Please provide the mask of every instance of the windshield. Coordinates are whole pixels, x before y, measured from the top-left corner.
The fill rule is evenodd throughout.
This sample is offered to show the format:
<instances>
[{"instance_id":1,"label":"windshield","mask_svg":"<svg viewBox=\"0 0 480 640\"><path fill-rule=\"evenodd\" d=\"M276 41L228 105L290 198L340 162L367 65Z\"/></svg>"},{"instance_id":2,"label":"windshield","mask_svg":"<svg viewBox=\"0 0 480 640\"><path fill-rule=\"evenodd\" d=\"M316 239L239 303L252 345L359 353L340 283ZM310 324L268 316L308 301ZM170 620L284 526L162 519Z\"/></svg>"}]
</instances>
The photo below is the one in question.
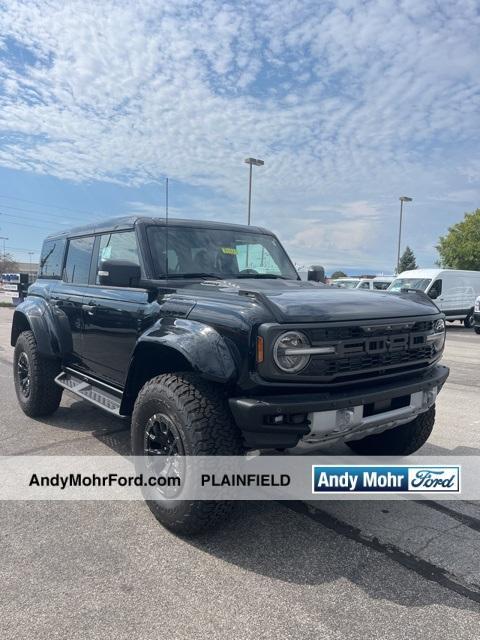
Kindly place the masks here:
<instances>
[{"instance_id":1,"label":"windshield","mask_svg":"<svg viewBox=\"0 0 480 640\"><path fill-rule=\"evenodd\" d=\"M168 225L168 256L167 252L167 227L158 225L148 227L149 242L152 253L156 277L180 277L251 278L271 278L298 279L297 274L286 253L275 237L267 234L246 232L242 230L206 228L197 228Z\"/></svg>"},{"instance_id":2,"label":"windshield","mask_svg":"<svg viewBox=\"0 0 480 640\"><path fill-rule=\"evenodd\" d=\"M398 278L393 281L388 290L391 291L399 291L402 289L415 289L425 291L430 283L432 279L422 278Z\"/></svg>"}]
</instances>

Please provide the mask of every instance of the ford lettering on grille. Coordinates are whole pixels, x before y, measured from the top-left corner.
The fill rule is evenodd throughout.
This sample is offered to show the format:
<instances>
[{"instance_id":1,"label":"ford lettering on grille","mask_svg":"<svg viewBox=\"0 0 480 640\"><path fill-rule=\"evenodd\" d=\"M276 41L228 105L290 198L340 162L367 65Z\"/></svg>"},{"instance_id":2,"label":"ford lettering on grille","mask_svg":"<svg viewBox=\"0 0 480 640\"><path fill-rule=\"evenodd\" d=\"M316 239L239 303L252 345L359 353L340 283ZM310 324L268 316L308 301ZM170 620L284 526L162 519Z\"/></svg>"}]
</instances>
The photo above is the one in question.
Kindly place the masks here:
<instances>
[{"instance_id":1,"label":"ford lettering on grille","mask_svg":"<svg viewBox=\"0 0 480 640\"><path fill-rule=\"evenodd\" d=\"M427 336L433 332L433 321L382 324L313 328L308 333L313 346L332 346L336 349L333 354L313 356L309 364L298 375L302 377L314 377L328 381L354 380L366 377L379 376L390 373L414 370L430 365L435 359L436 353L433 345L427 341Z\"/></svg>"}]
</instances>

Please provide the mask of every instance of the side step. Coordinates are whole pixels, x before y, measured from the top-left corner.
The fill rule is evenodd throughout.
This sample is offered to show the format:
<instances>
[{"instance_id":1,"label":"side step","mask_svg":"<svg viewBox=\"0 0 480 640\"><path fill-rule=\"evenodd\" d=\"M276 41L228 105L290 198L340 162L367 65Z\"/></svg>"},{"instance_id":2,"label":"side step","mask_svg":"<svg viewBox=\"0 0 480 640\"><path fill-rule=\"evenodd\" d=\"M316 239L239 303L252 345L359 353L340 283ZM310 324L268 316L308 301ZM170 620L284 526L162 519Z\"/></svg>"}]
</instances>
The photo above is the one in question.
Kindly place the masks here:
<instances>
[{"instance_id":1,"label":"side step","mask_svg":"<svg viewBox=\"0 0 480 640\"><path fill-rule=\"evenodd\" d=\"M90 378L72 370L68 369L63 371L55 378L55 382L60 386L106 411L119 417L125 417L120 414L121 398L121 392L112 387L98 383ZM108 391L104 388L107 387Z\"/></svg>"}]
</instances>

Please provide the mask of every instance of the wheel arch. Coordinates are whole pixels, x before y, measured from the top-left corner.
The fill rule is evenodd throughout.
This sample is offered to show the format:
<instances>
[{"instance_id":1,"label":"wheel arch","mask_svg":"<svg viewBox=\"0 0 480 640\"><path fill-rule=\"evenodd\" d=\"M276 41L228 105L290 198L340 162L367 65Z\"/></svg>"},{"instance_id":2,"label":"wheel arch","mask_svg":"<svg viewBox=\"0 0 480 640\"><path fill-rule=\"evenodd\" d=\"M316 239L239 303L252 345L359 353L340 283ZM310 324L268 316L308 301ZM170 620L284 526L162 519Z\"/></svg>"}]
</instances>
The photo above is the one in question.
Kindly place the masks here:
<instances>
[{"instance_id":1,"label":"wheel arch","mask_svg":"<svg viewBox=\"0 0 480 640\"><path fill-rule=\"evenodd\" d=\"M30 330L34 335L39 353L42 355L50 357L60 357L69 349L68 338L68 332L62 331L61 319L56 320L53 316L48 304L44 299L29 297L15 309L11 329L11 346L15 346L19 336L22 332Z\"/></svg>"},{"instance_id":2,"label":"wheel arch","mask_svg":"<svg viewBox=\"0 0 480 640\"><path fill-rule=\"evenodd\" d=\"M128 415L132 412L136 397L143 386L149 379L165 373L196 372L209 380L226 384L232 383L236 379L238 370L234 349L217 331L208 325L184 319L170 320L162 319L140 337L132 355L123 395L121 410L122 414Z\"/></svg>"}]
</instances>

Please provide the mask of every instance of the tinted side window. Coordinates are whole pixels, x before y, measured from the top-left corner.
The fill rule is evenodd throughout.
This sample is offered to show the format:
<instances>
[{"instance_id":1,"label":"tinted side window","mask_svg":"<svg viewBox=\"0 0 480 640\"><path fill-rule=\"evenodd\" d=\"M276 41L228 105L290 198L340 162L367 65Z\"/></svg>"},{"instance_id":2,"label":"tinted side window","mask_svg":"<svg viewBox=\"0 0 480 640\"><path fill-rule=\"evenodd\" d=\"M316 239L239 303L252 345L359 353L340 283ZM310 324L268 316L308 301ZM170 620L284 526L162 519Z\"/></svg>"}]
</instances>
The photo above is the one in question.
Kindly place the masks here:
<instances>
[{"instance_id":1,"label":"tinted side window","mask_svg":"<svg viewBox=\"0 0 480 640\"><path fill-rule=\"evenodd\" d=\"M98 258L96 282L99 285L99 280L98 271L102 271L102 263L107 260L124 260L136 265L140 265L139 255L135 233L134 231L128 231L126 232L118 232L102 235L100 241L100 246Z\"/></svg>"},{"instance_id":2,"label":"tinted side window","mask_svg":"<svg viewBox=\"0 0 480 640\"><path fill-rule=\"evenodd\" d=\"M64 252L66 243L66 239L63 238L59 239L46 240L43 245L41 254L38 277L41 278L60 279L63 262Z\"/></svg>"},{"instance_id":3,"label":"tinted side window","mask_svg":"<svg viewBox=\"0 0 480 640\"><path fill-rule=\"evenodd\" d=\"M81 284L88 284L91 260L94 242L94 237L73 238L69 242L63 280L66 282Z\"/></svg>"}]
</instances>

